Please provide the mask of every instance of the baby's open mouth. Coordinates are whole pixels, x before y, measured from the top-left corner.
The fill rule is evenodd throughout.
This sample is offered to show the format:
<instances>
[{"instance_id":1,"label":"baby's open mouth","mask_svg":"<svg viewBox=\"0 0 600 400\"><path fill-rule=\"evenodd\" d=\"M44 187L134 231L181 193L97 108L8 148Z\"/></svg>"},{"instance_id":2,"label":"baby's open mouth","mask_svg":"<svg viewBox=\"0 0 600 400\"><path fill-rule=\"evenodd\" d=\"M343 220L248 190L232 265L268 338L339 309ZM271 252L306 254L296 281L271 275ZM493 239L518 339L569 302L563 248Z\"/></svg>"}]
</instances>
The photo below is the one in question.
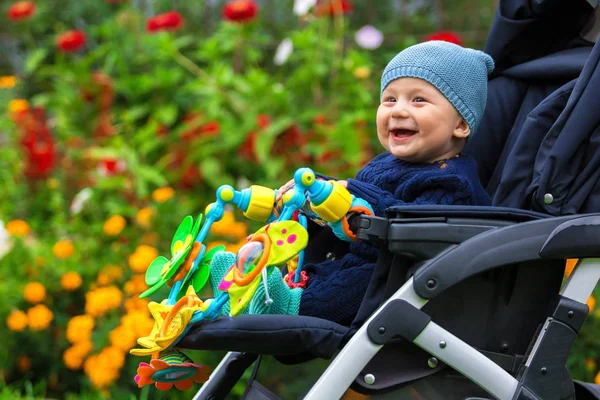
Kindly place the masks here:
<instances>
[{"instance_id":1,"label":"baby's open mouth","mask_svg":"<svg viewBox=\"0 0 600 400\"><path fill-rule=\"evenodd\" d=\"M399 139L407 138L417 133L418 132L414 130L404 129L392 129L390 132L393 137Z\"/></svg>"}]
</instances>

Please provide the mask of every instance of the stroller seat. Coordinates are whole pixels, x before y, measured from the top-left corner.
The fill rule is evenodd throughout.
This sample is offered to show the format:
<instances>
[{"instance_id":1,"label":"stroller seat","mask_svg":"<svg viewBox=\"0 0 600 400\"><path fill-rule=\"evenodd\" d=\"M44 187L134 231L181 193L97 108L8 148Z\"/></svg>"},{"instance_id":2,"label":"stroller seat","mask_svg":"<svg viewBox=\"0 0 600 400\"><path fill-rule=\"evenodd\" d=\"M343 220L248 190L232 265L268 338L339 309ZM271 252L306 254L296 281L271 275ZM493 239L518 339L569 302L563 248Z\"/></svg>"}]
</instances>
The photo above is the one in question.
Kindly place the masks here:
<instances>
[{"instance_id":1,"label":"stroller seat","mask_svg":"<svg viewBox=\"0 0 600 400\"><path fill-rule=\"evenodd\" d=\"M600 399L598 387L590 384L574 384L565 366L569 351L587 315L586 300L600 278L600 214L582 214L600 212L600 151L596 148L600 131L600 112L590 112L600 101L600 45L577 50L561 49L534 60L520 60L520 67L502 63L509 76L499 73L490 83L490 97L480 132L468 144L467 151L480 162L482 179L493 198L494 207L401 206L389 209L387 218L362 217L358 237L380 246L380 256L358 314L349 327L312 317L272 315L244 315L233 318L223 317L194 326L177 345L182 348L231 351L197 394L196 399L225 398L237 380L260 354L268 354L287 364L337 356L305 398L309 399L338 399L350 385L358 393L380 396L422 382L439 382L436 377L459 373L473 386L465 386L471 397L509 399ZM582 68L565 63L570 72L553 77L543 96L529 97L527 71L546 65L571 58ZM518 107L508 115L493 108L504 95L501 82L511 78L522 93ZM581 259L566 284L561 288L565 262L569 258ZM247 398L277 398L261 389L247 392ZM309 246L327 247L336 239L330 234L331 243L319 238L318 243L309 242ZM504 118L513 124L507 127Z\"/></svg>"}]
</instances>

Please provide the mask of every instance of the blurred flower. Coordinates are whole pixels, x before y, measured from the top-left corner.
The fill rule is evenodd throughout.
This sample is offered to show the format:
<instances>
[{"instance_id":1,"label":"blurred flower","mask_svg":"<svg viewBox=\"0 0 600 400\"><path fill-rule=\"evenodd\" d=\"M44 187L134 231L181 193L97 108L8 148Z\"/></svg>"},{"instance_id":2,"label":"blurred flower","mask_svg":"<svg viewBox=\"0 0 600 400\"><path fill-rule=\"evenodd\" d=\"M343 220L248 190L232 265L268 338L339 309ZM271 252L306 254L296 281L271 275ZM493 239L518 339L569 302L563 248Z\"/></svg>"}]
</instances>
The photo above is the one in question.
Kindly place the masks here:
<instances>
[{"instance_id":1,"label":"blurred flower","mask_svg":"<svg viewBox=\"0 0 600 400\"><path fill-rule=\"evenodd\" d=\"M76 370L80 369L83 364L84 358L92 351L93 347L93 343L88 340L76 343L71 347L65 350L63 354L63 361L67 368L72 370Z\"/></svg>"},{"instance_id":2,"label":"blurred flower","mask_svg":"<svg viewBox=\"0 0 600 400\"><path fill-rule=\"evenodd\" d=\"M74 247L73 243L69 240L60 240L53 245L52 251L55 256L60 259L66 259L73 255L74 251Z\"/></svg>"},{"instance_id":3,"label":"blurred flower","mask_svg":"<svg viewBox=\"0 0 600 400\"><path fill-rule=\"evenodd\" d=\"M256 17L258 13L258 6L255 1L251 0L234 0L225 4L223 11L223 19L234 22L245 23L252 21Z\"/></svg>"},{"instance_id":4,"label":"blurred flower","mask_svg":"<svg viewBox=\"0 0 600 400\"><path fill-rule=\"evenodd\" d=\"M124 304L125 309L128 313L129 312L140 310L147 310L147 306L149 302L147 299L141 299L138 297L134 297L126 300Z\"/></svg>"},{"instance_id":5,"label":"blurred flower","mask_svg":"<svg viewBox=\"0 0 600 400\"><path fill-rule=\"evenodd\" d=\"M183 19L180 13L175 11L171 11L166 13L160 14L148 19L147 23L146 28L148 32L156 32L164 30L169 31L175 31L183 26Z\"/></svg>"},{"instance_id":6,"label":"blurred flower","mask_svg":"<svg viewBox=\"0 0 600 400\"><path fill-rule=\"evenodd\" d=\"M152 198L156 201L160 203L163 203L167 201L173 197L175 193L173 189L170 187L163 187L155 190L152 194Z\"/></svg>"},{"instance_id":7,"label":"blurred flower","mask_svg":"<svg viewBox=\"0 0 600 400\"><path fill-rule=\"evenodd\" d=\"M128 260L130 268L137 273L145 273L145 272L150 264L158 255L158 251L153 247L146 245L141 245L136 248L133 254L130 255Z\"/></svg>"},{"instance_id":8,"label":"blurred flower","mask_svg":"<svg viewBox=\"0 0 600 400\"><path fill-rule=\"evenodd\" d=\"M16 365L20 372L25 372L31 369L31 367L32 363L30 358L26 355L20 355L16 360Z\"/></svg>"},{"instance_id":9,"label":"blurred flower","mask_svg":"<svg viewBox=\"0 0 600 400\"><path fill-rule=\"evenodd\" d=\"M571 274L576 265L578 261L578 259L567 259L566 261L564 274L566 278L567 277Z\"/></svg>"},{"instance_id":10,"label":"blurred flower","mask_svg":"<svg viewBox=\"0 0 600 400\"><path fill-rule=\"evenodd\" d=\"M14 310L8 315L6 323L8 328L12 331L19 332L24 331L28 324L28 317L26 313L20 310Z\"/></svg>"},{"instance_id":11,"label":"blurred flower","mask_svg":"<svg viewBox=\"0 0 600 400\"><path fill-rule=\"evenodd\" d=\"M84 363L84 371L94 386L99 389L107 389L112 383L118 379L119 375L119 370L111 367L112 363L106 354L99 354L93 355L87 358Z\"/></svg>"},{"instance_id":12,"label":"blurred flower","mask_svg":"<svg viewBox=\"0 0 600 400\"><path fill-rule=\"evenodd\" d=\"M8 8L7 13L8 18L14 21L26 20L32 17L36 9L36 5L33 1L29 1L19 1L13 4Z\"/></svg>"},{"instance_id":13,"label":"blurred flower","mask_svg":"<svg viewBox=\"0 0 600 400\"><path fill-rule=\"evenodd\" d=\"M369 77L371 73L371 69L366 66L362 66L355 69L354 68L353 75L354 77L360 80L364 80L368 78Z\"/></svg>"},{"instance_id":14,"label":"blurred flower","mask_svg":"<svg viewBox=\"0 0 600 400\"><path fill-rule=\"evenodd\" d=\"M24 111L29 109L29 103L27 100L23 99L14 99L9 102L8 107L9 111L13 114L17 114Z\"/></svg>"},{"instance_id":15,"label":"blurred flower","mask_svg":"<svg viewBox=\"0 0 600 400\"><path fill-rule=\"evenodd\" d=\"M109 286L105 287L97 288L86 293L85 312L93 317L97 317L105 315L108 312L120 306L123 297L121 291L115 286Z\"/></svg>"},{"instance_id":16,"label":"blurred flower","mask_svg":"<svg viewBox=\"0 0 600 400\"><path fill-rule=\"evenodd\" d=\"M46 306L42 304L39 304L27 310L27 315L29 322L29 326L31 330L38 331L43 330L48 328L54 317L54 315L50 309Z\"/></svg>"},{"instance_id":17,"label":"blurred flower","mask_svg":"<svg viewBox=\"0 0 600 400\"><path fill-rule=\"evenodd\" d=\"M589 313L591 313L594 309L596 305L596 301L592 294L588 299L586 303L589 309Z\"/></svg>"},{"instance_id":18,"label":"blurred flower","mask_svg":"<svg viewBox=\"0 0 600 400\"><path fill-rule=\"evenodd\" d=\"M315 13L319 16L327 16L344 15L349 13L353 8L352 4L347 0L318 0Z\"/></svg>"},{"instance_id":19,"label":"blurred flower","mask_svg":"<svg viewBox=\"0 0 600 400\"><path fill-rule=\"evenodd\" d=\"M9 89L15 86L17 82L17 78L14 76L0 76L0 89Z\"/></svg>"},{"instance_id":20,"label":"blurred flower","mask_svg":"<svg viewBox=\"0 0 600 400\"><path fill-rule=\"evenodd\" d=\"M98 173L102 176L108 177L116 175L122 172L126 169L126 165L125 161L109 158L99 162L97 168Z\"/></svg>"},{"instance_id":21,"label":"blurred flower","mask_svg":"<svg viewBox=\"0 0 600 400\"><path fill-rule=\"evenodd\" d=\"M72 202L70 207L70 211L72 215L77 215L82 211L83 207L88 201L92 196L93 193L91 188L88 187L83 189L75 195Z\"/></svg>"},{"instance_id":22,"label":"blurred flower","mask_svg":"<svg viewBox=\"0 0 600 400\"><path fill-rule=\"evenodd\" d=\"M103 225L103 231L106 235L111 236L115 236L121 233L125 227L127 222L126 222L125 218L119 215L112 215Z\"/></svg>"},{"instance_id":23,"label":"blurred flower","mask_svg":"<svg viewBox=\"0 0 600 400\"><path fill-rule=\"evenodd\" d=\"M236 222L232 211L226 210L223 215L222 219L218 221L213 223L211 227L211 233L214 235L220 236L228 238L239 239L245 239L248 234L248 229L247 225L243 222Z\"/></svg>"},{"instance_id":24,"label":"blurred flower","mask_svg":"<svg viewBox=\"0 0 600 400\"><path fill-rule=\"evenodd\" d=\"M592 358L586 358L585 361L585 366L588 371L593 372L596 370L597 366L596 361Z\"/></svg>"},{"instance_id":25,"label":"blurred flower","mask_svg":"<svg viewBox=\"0 0 600 400\"><path fill-rule=\"evenodd\" d=\"M274 65L280 65L284 64L291 54L293 50L293 41L289 38L285 38L279 45L276 50L276 53L274 57Z\"/></svg>"},{"instance_id":26,"label":"blurred flower","mask_svg":"<svg viewBox=\"0 0 600 400\"><path fill-rule=\"evenodd\" d=\"M10 251L12 244L10 239L10 235L5 226L4 222L0 219L0 259L6 254Z\"/></svg>"},{"instance_id":27,"label":"blurred flower","mask_svg":"<svg viewBox=\"0 0 600 400\"><path fill-rule=\"evenodd\" d=\"M302 16L306 15L309 11L317 2L317 0L295 0L294 2L293 11L296 15L301 16Z\"/></svg>"},{"instance_id":28,"label":"blurred flower","mask_svg":"<svg viewBox=\"0 0 600 400\"><path fill-rule=\"evenodd\" d=\"M30 282L25 285L23 294L25 299L29 302L33 304L39 303L43 301L46 297L46 290L43 284L36 282Z\"/></svg>"},{"instance_id":29,"label":"blurred flower","mask_svg":"<svg viewBox=\"0 0 600 400\"><path fill-rule=\"evenodd\" d=\"M64 52L74 52L81 49L85 46L87 40L86 36L84 32L80 30L70 30L58 36L56 40L56 45L58 49Z\"/></svg>"},{"instance_id":30,"label":"blurred flower","mask_svg":"<svg viewBox=\"0 0 600 400\"><path fill-rule=\"evenodd\" d=\"M98 285L102 286L106 286L111 284L122 277L123 273L122 268L114 265L109 265L102 268L97 277L97 281Z\"/></svg>"},{"instance_id":31,"label":"blurred flower","mask_svg":"<svg viewBox=\"0 0 600 400\"><path fill-rule=\"evenodd\" d=\"M444 41L456 44L462 46L462 39L456 33L449 31L441 31L439 32L431 33L424 38L424 41Z\"/></svg>"},{"instance_id":32,"label":"blurred flower","mask_svg":"<svg viewBox=\"0 0 600 400\"><path fill-rule=\"evenodd\" d=\"M138 336L136 333L127 327L122 325L121 324L109 333L109 340L112 346L118 347L124 351L128 351L135 347Z\"/></svg>"},{"instance_id":33,"label":"blurred flower","mask_svg":"<svg viewBox=\"0 0 600 400\"><path fill-rule=\"evenodd\" d=\"M67 291L74 291L80 288L82 284L82 277L76 272L72 271L66 273L62 275L60 283L62 288Z\"/></svg>"},{"instance_id":34,"label":"blurred flower","mask_svg":"<svg viewBox=\"0 0 600 400\"><path fill-rule=\"evenodd\" d=\"M594 382L595 384L600 385L600 372L598 372L595 377Z\"/></svg>"},{"instance_id":35,"label":"blurred flower","mask_svg":"<svg viewBox=\"0 0 600 400\"><path fill-rule=\"evenodd\" d=\"M6 225L6 230L9 235L19 237L24 237L28 235L30 231L30 228L26 221L22 220L10 220Z\"/></svg>"},{"instance_id":36,"label":"blurred flower","mask_svg":"<svg viewBox=\"0 0 600 400\"><path fill-rule=\"evenodd\" d=\"M136 215L136 221L140 226L148 228L150 225L151 220L153 215L153 210L147 207L144 207L140 209Z\"/></svg>"},{"instance_id":37,"label":"blurred flower","mask_svg":"<svg viewBox=\"0 0 600 400\"><path fill-rule=\"evenodd\" d=\"M73 344L90 340L95 323L94 318L90 315L85 314L72 317L67 323L66 332L66 337L69 342Z\"/></svg>"},{"instance_id":38,"label":"blurred flower","mask_svg":"<svg viewBox=\"0 0 600 400\"><path fill-rule=\"evenodd\" d=\"M383 42L384 37L381 31L370 25L366 25L357 31L355 35L355 40L358 45L362 48L371 50L379 48Z\"/></svg>"},{"instance_id":39,"label":"blurred flower","mask_svg":"<svg viewBox=\"0 0 600 400\"><path fill-rule=\"evenodd\" d=\"M119 369L124 366L125 356L125 352L118 347L114 346L110 346L103 349L100 354L106 357L106 358L110 363L110 367L115 369Z\"/></svg>"},{"instance_id":40,"label":"blurred flower","mask_svg":"<svg viewBox=\"0 0 600 400\"><path fill-rule=\"evenodd\" d=\"M184 140L189 142L204 136L213 137L220 133L220 123L214 119L203 124L204 117L202 113L198 112L190 112L183 117L184 126L190 127L182 133L181 138Z\"/></svg>"},{"instance_id":41,"label":"blurred flower","mask_svg":"<svg viewBox=\"0 0 600 400\"><path fill-rule=\"evenodd\" d=\"M125 292L130 295L136 295L141 293L148 289L148 287L145 282L145 275L140 273L132 276L129 281L125 282L124 288Z\"/></svg>"},{"instance_id":42,"label":"blurred flower","mask_svg":"<svg viewBox=\"0 0 600 400\"><path fill-rule=\"evenodd\" d=\"M147 232L142 236L141 241L142 244L152 245L157 244L160 238L157 232Z\"/></svg>"}]
</instances>

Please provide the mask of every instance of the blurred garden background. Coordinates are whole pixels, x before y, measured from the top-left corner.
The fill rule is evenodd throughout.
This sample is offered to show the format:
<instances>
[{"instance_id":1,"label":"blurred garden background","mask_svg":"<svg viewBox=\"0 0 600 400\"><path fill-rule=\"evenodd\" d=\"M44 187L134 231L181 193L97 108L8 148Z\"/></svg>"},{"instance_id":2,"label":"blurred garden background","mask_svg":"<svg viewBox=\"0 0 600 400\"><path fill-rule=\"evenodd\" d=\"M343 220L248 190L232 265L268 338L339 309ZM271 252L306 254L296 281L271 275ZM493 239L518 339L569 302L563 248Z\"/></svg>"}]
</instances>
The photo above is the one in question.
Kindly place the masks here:
<instances>
[{"instance_id":1,"label":"blurred garden background","mask_svg":"<svg viewBox=\"0 0 600 400\"><path fill-rule=\"evenodd\" d=\"M310 166L320 173L348 178L378 152L374 124L381 72L389 59L405 47L423 40L441 39L481 49L495 11L495 0L104 0L88 1L62 0L0 1L0 299L0 398L40 398L189 399L197 389L159 393L154 387L138 389L132 378L141 359L128 354L137 337L147 335L153 324L145 301L136 297L145 290L144 272L154 257L167 253L172 236L182 217L203 212L218 186L228 183L241 189L255 183L276 188L287 181L298 166ZM267 360L262 381L285 398L298 398L326 364L322 362L285 368ZM591 315L569 364L576 379L595 380L600 355L598 318L590 298ZM211 241L235 250L252 229L234 210L213 228ZM196 363L216 366L223 353L191 352ZM160 290L152 299L162 300L167 294ZM240 383L236 396L245 389Z\"/></svg>"}]
</instances>

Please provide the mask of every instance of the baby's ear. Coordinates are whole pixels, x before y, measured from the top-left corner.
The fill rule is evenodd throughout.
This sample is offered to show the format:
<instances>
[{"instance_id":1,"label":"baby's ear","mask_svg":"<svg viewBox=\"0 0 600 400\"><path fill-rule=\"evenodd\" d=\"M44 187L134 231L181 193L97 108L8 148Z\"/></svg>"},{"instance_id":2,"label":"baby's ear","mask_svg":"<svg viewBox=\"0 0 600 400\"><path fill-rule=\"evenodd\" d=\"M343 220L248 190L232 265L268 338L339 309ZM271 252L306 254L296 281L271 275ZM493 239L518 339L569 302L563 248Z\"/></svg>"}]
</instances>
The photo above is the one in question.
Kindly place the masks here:
<instances>
[{"instance_id":1,"label":"baby's ear","mask_svg":"<svg viewBox=\"0 0 600 400\"><path fill-rule=\"evenodd\" d=\"M461 138L459 139L464 139L468 137L469 136L471 132L470 127L466 121L462 117L459 122L457 124L454 130L454 137Z\"/></svg>"}]
</instances>

